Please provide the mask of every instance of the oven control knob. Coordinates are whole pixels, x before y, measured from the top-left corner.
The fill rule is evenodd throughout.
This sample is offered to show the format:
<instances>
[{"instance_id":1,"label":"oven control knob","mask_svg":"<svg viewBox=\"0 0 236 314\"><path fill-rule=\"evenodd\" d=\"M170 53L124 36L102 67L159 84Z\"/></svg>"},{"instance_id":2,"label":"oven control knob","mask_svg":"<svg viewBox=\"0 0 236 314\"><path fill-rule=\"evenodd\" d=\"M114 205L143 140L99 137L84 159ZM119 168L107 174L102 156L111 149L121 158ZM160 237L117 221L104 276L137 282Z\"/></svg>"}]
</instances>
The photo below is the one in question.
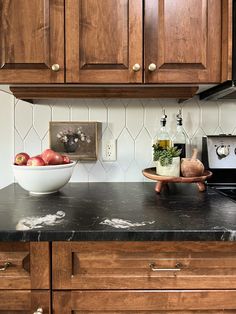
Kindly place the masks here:
<instances>
[{"instance_id":1,"label":"oven control knob","mask_svg":"<svg viewBox=\"0 0 236 314\"><path fill-rule=\"evenodd\" d=\"M216 149L216 152L219 159L222 159L228 156L229 154L229 147L224 145L220 145L222 146L218 146Z\"/></svg>"}]
</instances>

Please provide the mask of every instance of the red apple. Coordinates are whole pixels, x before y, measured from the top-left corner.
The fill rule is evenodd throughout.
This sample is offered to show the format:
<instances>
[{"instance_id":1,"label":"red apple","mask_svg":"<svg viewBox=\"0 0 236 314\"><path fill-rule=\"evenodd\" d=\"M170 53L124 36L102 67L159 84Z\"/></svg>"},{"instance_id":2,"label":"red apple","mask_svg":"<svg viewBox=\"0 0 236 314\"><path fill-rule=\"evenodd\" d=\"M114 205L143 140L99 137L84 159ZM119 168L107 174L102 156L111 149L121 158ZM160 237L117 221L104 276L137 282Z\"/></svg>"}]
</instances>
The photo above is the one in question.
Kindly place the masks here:
<instances>
[{"instance_id":1,"label":"red apple","mask_svg":"<svg viewBox=\"0 0 236 314\"><path fill-rule=\"evenodd\" d=\"M15 157L15 164L18 165L26 165L28 160L30 157L27 153L21 152L23 153L18 153Z\"/></svg>"},{"instance_id":2,"label":"red apple","mask_svg":"<svg viewBox=\"0 0 236 314\"><path fill-rule=\"evenodd\" d=\"M71 161L69 157L64 155L62 155L63 159L63 163L66 164L72 163L71 162Z\"/></svg>"},{"instance_id":3,"label":"red apple","mask_svg":"<svg viewBox=\"0 0 236 314\"><path fill-rule=\"evenodd\" d=\"M63 164L63 159L62 155L50 149L46 149L41 155L41 157L44 161L46 165L54 165Z\"/></svg>"},{"instance_id":4,"label":"red apple","mask_svg":"<svg viewBox=\"0 0 236 314\"><path fill-rule=\"evenodd\" d=\"M40 157L33 157L29 158L27 162L27 166L45 166L45 164L44 160Z\"/></svg>"}]
</instances>

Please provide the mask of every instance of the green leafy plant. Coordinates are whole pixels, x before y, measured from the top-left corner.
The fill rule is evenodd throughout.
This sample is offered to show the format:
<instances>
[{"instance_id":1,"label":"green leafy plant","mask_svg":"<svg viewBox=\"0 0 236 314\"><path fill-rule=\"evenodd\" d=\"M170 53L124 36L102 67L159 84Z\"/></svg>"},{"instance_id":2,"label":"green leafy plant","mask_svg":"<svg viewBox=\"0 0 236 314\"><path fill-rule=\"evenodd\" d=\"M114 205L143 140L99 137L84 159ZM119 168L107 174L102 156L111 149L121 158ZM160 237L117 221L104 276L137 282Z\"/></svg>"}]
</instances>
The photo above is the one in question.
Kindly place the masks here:
<instances>
[{"instance_id":1,"label":"green leafy plant","mask_svg":"<svg viewBox=\"0 0 236 314\"><path fill-rule=\"evenodd\" d=\"M162 166L166 166L171 165L174 157L176 157L180 156L181 152L181 149L179 149L176 147L169 147L165 149L158 144L156 143L157 144L153 144L153 160L155 161L159 161L161 165Z\"/></svg>"}]
</instances>

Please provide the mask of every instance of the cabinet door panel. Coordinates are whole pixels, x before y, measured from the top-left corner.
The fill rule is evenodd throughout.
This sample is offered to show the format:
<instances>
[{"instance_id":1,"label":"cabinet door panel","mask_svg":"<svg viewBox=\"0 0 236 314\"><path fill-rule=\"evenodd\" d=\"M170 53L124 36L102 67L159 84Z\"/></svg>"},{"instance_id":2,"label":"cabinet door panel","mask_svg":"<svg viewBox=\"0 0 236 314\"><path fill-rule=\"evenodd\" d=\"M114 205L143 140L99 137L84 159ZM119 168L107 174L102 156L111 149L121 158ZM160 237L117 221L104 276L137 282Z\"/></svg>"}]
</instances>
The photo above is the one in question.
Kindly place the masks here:
<instances>
[{"instance_id":1,"label":"cabinet door panel","mask_svg":"<svg viewBox=\"0 0 236 314\"><path fill-rule=\"evenodd\" d=\"M63 0L0 0L0 31L1 35L0 46L0 58L1 62L0 77L0 82L5 83L41 83L64 82L64 7ZM54 73L51 69L52 64L60 64L60 70Z\"/></svg>"},{"instance_id":2,"label":"cabinet door panel","mask_svg":"<svg viewBox=\"0 0 236 314\"><path fill-rule=\"evenodd\" d=\"M0 289L49 289L50 285L49 281L50 279L50 273L49 269L50 265L49 244L41 242L22 243L10 242L12 243L4 242L0 242L0 268L2 269L0 272ZM5 264L9 262L9 266L4 268Z\"/></svg>"},{"instance_id":3,"label":"cabinet door panel","mask_svg":"<svg viewBox=\"0 0 236 314\"><path fill-rule=\"evenodd\" d=\"M131 290L123 291L97 291L80 291L66 292L62 291L53 293L53 314L78 314L91 313L128 314L132 313L137 314L194 314L206 314L235 313L236 307L236 290L226 291L221 290L211 291L202 290L190 291L150 291L146 290L138 291Z\"/></svg>"},{"instance_id":4,"label":"cabinet door panel","mask_svg":"<svg viewBox=\"0 0 236 314\"><path fill-rule=\"evenodd\" d=\"M95 83L117 83L142 82L142 1L143 0L66 0L66 49L67 53L66 58L66 82ZM133 65L137 63L140 64L141 68L136 72L132 70Z\"/></svg>"},{"instance_id":5,"label":"cabinet door panel","mask_svg":"<svg viewBox=\"0 0 236 314\"><path fill-rule=\"evenodd\" d=\"M50 291L37 291L39 290L31 291L26 290L24 291L0 291L0 314L31 314L35 312L39 308L43 308L43 314L51 314L50 305Z\"/></svg>"},{"instance_id":6,"label":"cabinet door panel","mask_svg":"<svg viewBox=\"0 0 236 314\"><path fill-rule=\"evenodd\" d=\"M221 82L221 19L222 1L206 0L180 0L176 1L170 0L150 0L145 2L145 7L146 11L145 18L145 73L145 78L147 83L200 83ZM148 65L155 62L157 69L152 72L148 70Z\"/></svg>"}]
</instances>

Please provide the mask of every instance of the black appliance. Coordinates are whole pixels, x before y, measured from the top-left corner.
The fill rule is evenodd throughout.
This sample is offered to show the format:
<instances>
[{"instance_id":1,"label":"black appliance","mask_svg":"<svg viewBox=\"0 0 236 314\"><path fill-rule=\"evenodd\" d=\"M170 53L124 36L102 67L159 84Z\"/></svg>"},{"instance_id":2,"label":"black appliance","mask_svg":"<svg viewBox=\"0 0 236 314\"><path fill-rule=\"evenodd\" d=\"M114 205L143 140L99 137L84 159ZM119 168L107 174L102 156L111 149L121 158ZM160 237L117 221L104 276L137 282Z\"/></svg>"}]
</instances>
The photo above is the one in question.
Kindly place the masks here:
<instances>
[{"instance_id":1,"label":"black appliance","mask_svg":"<svg viewBox=\"0 0 236 314\"><path fill-rule=\"evenodd\" d=\"M202 99L214 100L221 99L236 99L236 0L233 0L232 5L233 10L232 15L233 26L232 33L233 37L232 42L232 80L228 81L213 87L200 93L199 94L199 98Z\"/></svg>"},{"instance_id":2,"label":"black appliance","mask_svg":"<svg viewBox=\"0 0 236 314\"><path fill-rule=\"evenodd\" d=\"M202 142L202 161L206 169L207 169L213 172L213 176L208 180L207 184L218 192L236 201L236 135L226 135L210 135L203 137Z\"/></svg>"}]
</instances>

